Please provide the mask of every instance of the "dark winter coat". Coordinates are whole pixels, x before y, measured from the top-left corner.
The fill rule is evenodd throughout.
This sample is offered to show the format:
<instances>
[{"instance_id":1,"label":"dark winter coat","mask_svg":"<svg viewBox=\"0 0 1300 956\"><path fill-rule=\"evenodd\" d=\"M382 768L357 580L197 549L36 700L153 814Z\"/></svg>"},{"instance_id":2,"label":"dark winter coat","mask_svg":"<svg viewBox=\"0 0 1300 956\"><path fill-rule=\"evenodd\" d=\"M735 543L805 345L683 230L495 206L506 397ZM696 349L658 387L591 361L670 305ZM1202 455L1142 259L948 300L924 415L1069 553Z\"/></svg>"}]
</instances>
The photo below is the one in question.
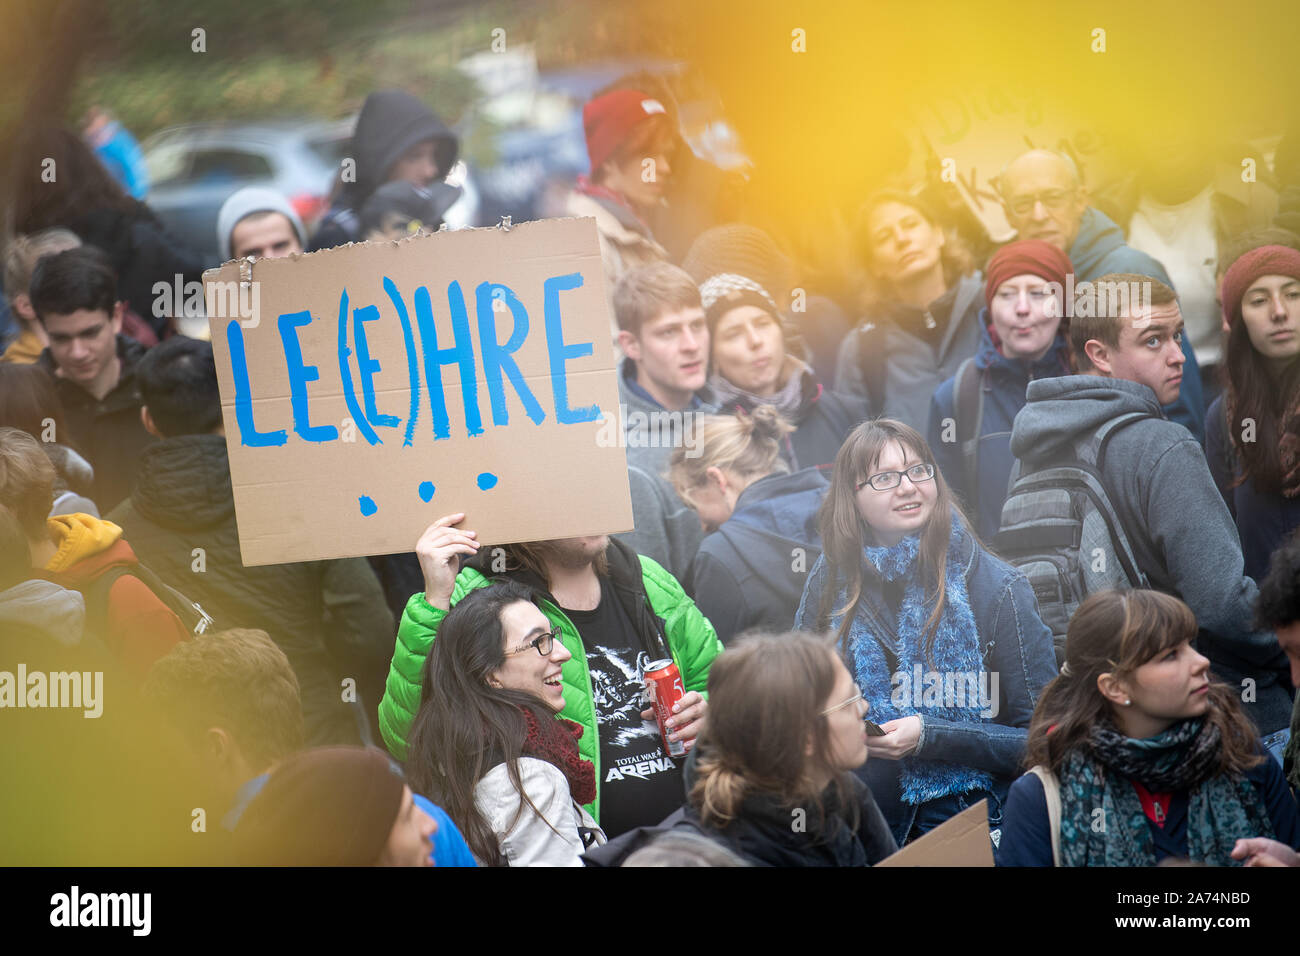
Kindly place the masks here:
<instances>
[{"instance_id":1,"label":"dark winter coat","mask_svg":"<svg viewBox=\"0 0 1300 956\"><path fill-rule=\"evenodd\" d=\"M73 442L94 469L94 481L90 496L102 513L106 513L127 497L143 451L157 440L145 430L140 417L141 397L135 371L146 349L132 339L119 335L117 339L117 354L122 367L118 384L100 400L74 382L58 377L56 364L47 348L37 361L53 379L64 409L66 423Z\"/></svg>"},{"instance_id":2,"label":"dark winter coat","mask_svg":"<svg viewBox=\"0 0 1300 956\"><path fill-rule=\"evenodd\" d=\"M821 554L821 544L816 522L817 511L830 484L823 473L813 467L790 474L778 473L760 479L741 492L730 518L705 538L691 568L689 590L696 595L696 603L714 627L724 644L749 627L783 631L791 629L809 570Z\"/></svg>"},{"instance_id":3,"label":"dark winter coat","mask_svg":"<svg viewBox=\"0 0 1300 956\"><path fill-rule=\"evenodd\" d=\"M870 414L898 419L919 431L925 429L930 400L936 388L955 373L962 361L976 353L980 340L983 279L979 273L962 278L926 309L895 302L884 305L878 314L868 315L840 346L834 387L840 393L867 398ZM927 326L934 330L935 345L918 331Z\"/></svg>"},{"instance_id":4,"label":"dark winter coat","mask_svg":"<svg viewBox=\"0 0 1300 956\"><path fill-rule=\"evenodd\" d=\"M160 340L170 333L168 318L173 318L173 291L179 274L182 288L189 282L201 282L206 262L165 227L147 207L140 205L141 213L134 215L108 208L94 209L67 224L86 244L94 245L106 253L118 276L118 297L148 324ZM155 283L166 283L168 293L164 300L165 308L154 310L154 304L159 298L154 291Z\"/></svg>"},{"instance_id":5,"label":"dark winter coat","mask_svg":"<svg viewBox=\"0 0 1300 956\"><path fill-rule=\"evenodd\" d=\"M193 435L167 439L150 448L142 459L132 497L110 516L124 529L140 559L162 579L203 606L222 628L248 627L265 630L289 658L300 684L308 744L357 743L356 710L343 700L342 678L353 677L360 688L367 682L356 664L368 664L379 672L368 682L380 686L396 630L378 583L364 557L245 568L241 559L225 437L218 435Z\"/></svg>"},{"instance_id":6,"label":"dark winter coat","mask_svg":"<svg viewBox=\"0 0 1300 956\"><path fill-rule=\"evenodd\" d=\"M385 90L369 94L360 112L348 155L355 160L355 181L344 183L330 209L322 220L311 242L311 251L328 248L361 239L359 215L362 206L378 187L384 184L393 165L407 149L423 141L432 139L435 144L435 160L439 170L438 178L443 179L457 160L458 139L433 112L414 96L400 90Z\"/></svg>"},{"instance_id":7,"label":"dark winter coat","mask_svg":"<svg viewBox=\"0 0 1300 956\"><path fill-rule=\"evenodd\" d=\"M1069 374L1067 341L1059 333L1047 355L1033 362L1003 356L992 341L987 324L988 318L986 309L981 314L982 344L974 359L983 397L978 448L973 467L962 452L960 437L964 430L963 419L979 414L975 407L957 409L956 376L942 383L932 398L927 439L947 483L961 498L981 537L990 542L998 530L1014 458L1010 450L1011 428L1017 413L1024 406L1027 385L1032 380ZM944 422L951 418L956 428L947 430ZM972 467L976 470L973 483L969 474Z\"/></svg>"},{"instance_id":8,"label":"dark winter coat","mask_svg":"<svg viewBox=\"0 0 1300 956\"><path fill-rule=\"evenodd\" d=\"M775 867L861 867L874 865L896 851L898 847L871 790L856 776L850 775L848 781L851 791L847 807L839 802L834 787L829 787L822 795L825 816L814 807L791 808L769 794L753 791L745 797L736 818L723 828L703 824L697 811L689 802L685 810L685 820L753 865ZM698 749L692 751L684 770L688 793L693 782ZM857 819L855 828L853 822L855 808Z\"/></svg>"},{"instance_id":9,"label":"dark winter coat","mask_svg":"<svg viewBox=\"0 0 1300 956\"><path fill-rule=\"evenodd\" d=\"M1258 582L1267 574L1272 555L1300 524L1300 497L1290 498L1278 492L1261 492L1250 477L1236 483L1241 474L1226 416L1223 399L1219 396L1207 411L1206 430L1206 453L1212 475L1236 523L1240 539L1246 574Z\"/></svg>"}]
</instances>

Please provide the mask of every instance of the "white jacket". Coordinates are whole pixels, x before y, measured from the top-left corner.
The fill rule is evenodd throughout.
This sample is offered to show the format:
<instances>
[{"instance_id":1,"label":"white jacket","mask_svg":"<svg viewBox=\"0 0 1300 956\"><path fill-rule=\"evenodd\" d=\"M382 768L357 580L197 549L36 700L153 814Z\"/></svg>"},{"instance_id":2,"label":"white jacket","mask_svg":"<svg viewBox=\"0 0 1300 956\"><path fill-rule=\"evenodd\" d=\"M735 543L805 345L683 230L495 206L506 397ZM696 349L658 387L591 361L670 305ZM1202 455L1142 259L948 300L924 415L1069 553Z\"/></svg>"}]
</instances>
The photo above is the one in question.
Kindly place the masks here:
<instances>
[{"instance_id":1,"label":"white jacket","mask_svg":"<svg viewBox=\"0 0 1300 956\"><path fill-rule=\"evenodd\" d=\"M510 781L506 762L502 762L491 769L475 786L475 802L480 812L497 836L500 852L510 866L582 866L583 840L580 829L594 832L596 845L606 843L606 837L590 814L573 800L566 777L560 769L548 761L531 757L522 757L518 760L521 785L538 812L533 812Z\"/></svg>"}]
</instances>

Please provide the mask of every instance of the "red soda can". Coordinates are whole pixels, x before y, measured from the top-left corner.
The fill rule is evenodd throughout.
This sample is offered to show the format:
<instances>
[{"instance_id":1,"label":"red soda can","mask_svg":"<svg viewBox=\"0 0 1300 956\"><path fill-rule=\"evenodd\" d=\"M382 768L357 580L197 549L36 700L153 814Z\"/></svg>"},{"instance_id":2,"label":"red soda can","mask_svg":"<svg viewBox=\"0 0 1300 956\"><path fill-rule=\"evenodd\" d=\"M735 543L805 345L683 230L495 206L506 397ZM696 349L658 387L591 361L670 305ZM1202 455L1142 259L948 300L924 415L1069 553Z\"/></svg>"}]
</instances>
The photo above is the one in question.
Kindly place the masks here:
<instances>
[{"instance_id":1,"label":"red soda can","mask_svg":"<svg viewBox=\"0 0 1300 956\"><path fill-rule=\"evenodd\" d=\"M683 757L686 753L686 745L684 741L670 741L666 722L672 715L672 707L684 697L685 692L677 666L671 658L649 663L644 674L647 696L654 709L661 735L664 752L671 757Z\"/></svg>"}]
</instances>

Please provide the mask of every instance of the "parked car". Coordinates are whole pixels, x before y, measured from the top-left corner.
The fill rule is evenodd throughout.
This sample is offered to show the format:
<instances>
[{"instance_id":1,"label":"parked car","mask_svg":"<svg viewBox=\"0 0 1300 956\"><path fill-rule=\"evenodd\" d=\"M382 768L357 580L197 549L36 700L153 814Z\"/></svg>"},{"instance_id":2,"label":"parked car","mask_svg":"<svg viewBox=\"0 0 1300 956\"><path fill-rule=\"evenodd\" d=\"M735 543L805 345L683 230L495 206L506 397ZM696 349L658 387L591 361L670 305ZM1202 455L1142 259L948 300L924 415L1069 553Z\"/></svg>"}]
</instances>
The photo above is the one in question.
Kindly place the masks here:
<instances>
[{"instance_id":1,"label":"parked car","mask_svg":"<svg viewBox=\"0 0 1300 956\"><path fill-rule=\"evenodd\" d=\"M351 135L354 122L351 118L338 122L292 121L240 124L197 124L166 129L148 138L142 146L152 183L149 203L166 225L214 265L221 263L215 225L223 202L238 189L252 185L268 186L284 193L309 229L327 207L328 197Z\"/></svg>"}]
</instances>

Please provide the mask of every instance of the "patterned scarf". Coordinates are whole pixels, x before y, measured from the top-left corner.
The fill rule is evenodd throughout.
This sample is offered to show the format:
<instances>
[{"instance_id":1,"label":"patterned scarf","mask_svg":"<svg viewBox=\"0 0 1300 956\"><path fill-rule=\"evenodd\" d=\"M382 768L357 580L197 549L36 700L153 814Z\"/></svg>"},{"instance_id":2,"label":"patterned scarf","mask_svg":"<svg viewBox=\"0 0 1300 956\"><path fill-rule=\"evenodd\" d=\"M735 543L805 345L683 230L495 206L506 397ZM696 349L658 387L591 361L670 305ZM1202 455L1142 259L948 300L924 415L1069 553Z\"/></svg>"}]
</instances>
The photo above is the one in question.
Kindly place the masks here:
<instances>
[{"instance_id":1,"label":"patterned scarf","mask_svg":"<svg viewBox=\"0 0 1300 956\"><path fill-rule=\"evenodd\" d=\"M945 606L933 644L933 657L927 659L925 633L930 610L918 570L919 534L908 536L893 547L865 547L864 557L884 581L906 580L896 626L897 644L890 635L873 633L866 615L858 614L848 632L856 679L871 707L872 719L878 723L916 714L971 724L991 722L981 715L979 694L967 694L968 683L959 695L947 693L942 681L962 675L983 675L985 671L976 624L967 593L963 549L964 535L959 518L954 517L945 571L946 595ZM977 789L992 790L992 777L986 772L944 761L907 757L900 760L901 801L913 805ZM883 647L889 644L897 659L893 673ZM917 689L914 674L918 666L924 675L923 686ZM926 693L916 700L918 690L928 690L940 699L935 703ZM936 689L929 677L936 673L941 683Z\"/></svg>"},{"instance_id":2,"label":"patterned scarf","mask_svg":"<svg viewBox=\"0 0 1300 956\"><path fill-rule=\"evenodd\" d=\"M576 722L558 717L541 725L530 709L520 707L527 725L527 734L521 750L524 755L544 760L551 763L563 772L568 781L571 795L574 801L583 805L592 803L596 797L595 769L593 763L580 757L577 742L584 734L584 727Z\"/></svg>"},{"instance_id":3,"label":"patterned scarf","mask_svg":"<svg viewBox=\"0 0 1300 956\"><path fill-rule=\"evenodd\" d=\"M1215 774L1221 747L1220 730L1202 717L1182 721L1155 737L1141 739L1127 738L1110 723L1095 725L1088 744L1072 750L1061 769L1061 866L1154 866L1157 860L1147 817L1131 781L1137 781L1152 792L1189 792L1187 839L1189 860L1212 866L1240 865L1230 854L1237 839L1258 836L1272 837L1275 833L1263 803L1253 785L1244 776Z\"/></svg>"},{"instance_id":4,"label":"patterned scarf","mask_svg":"<svg viewBox=\"0 0 1300 956\"><path fill-rule=\"evenodd\" d=\"M804 376L811 373L809 366L792 356L786 356L784 361L789 372L786 384L768 397L761 397L736 386L716 372L710 378L708 384L718 406L724 410L732 406L740 406L748 412L760 405L771 405L792 424L798 425L804 401Z\"/></svg>"}]
</instances>

